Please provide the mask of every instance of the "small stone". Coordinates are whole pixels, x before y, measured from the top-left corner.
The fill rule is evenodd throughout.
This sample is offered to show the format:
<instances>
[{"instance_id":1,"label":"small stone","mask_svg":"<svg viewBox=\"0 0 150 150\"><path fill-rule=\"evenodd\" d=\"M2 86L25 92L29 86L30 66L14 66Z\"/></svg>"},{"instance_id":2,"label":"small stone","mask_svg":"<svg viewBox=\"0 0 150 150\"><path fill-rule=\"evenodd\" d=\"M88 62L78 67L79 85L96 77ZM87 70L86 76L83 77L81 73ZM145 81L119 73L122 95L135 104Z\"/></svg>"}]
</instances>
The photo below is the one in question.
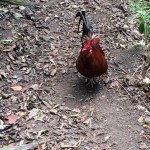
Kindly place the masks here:
<instances>
[{"instance_id":1,"label":"small stone","mask_svg":"<svg viewBox=\"0 0 150 150\"><path fill-rule=\"evenodd\" d=\"M137 108L139 110L145 110L145 107L144 107L140 105L138 105Z\"/></svg>"},{"instance_id":2,"label":"small stone","mask_svg":"<svg viewBox=\"0 0 150 150\"><path fill-rule=\"evenodd\" d=\"M144 118L141 116L138 120L139 123L143 123L144 122Z\"/></svg>"},{"instance_id":3,"label":"small stone","mask_svg":"<svg viewBox=\"0 0 150 150\"><path fill-rule=\"evenodd\" d=\"M73 9L77 9L79 7L76 5L72 5L72 7Z\"/></svg>"},{"instance_id":4,"label":"small stone","mask_svg":"<svg viewBox=\"0 0 150 150\"><path fill-rule=\"evenodd\" d=\"M147 147L148 146L144 143L140 143L142 144L138 147L142 150L145 150Z\"/></svg>"},{"instance_id":5,"label":"small stone","mask_svg":"<svg viewBox=\"0 0 150 150\"><path fill-rule=\"evenodd\" d=\"M104 139L106 143L109 139L110 139L111 135L107 135L107 137L106 135Z\"/></svg>"},{"instance_id":6,"label":"small stone","mask_svg":"<svg viewBox=\"0 0 150 150\"><path fill-rule=\"evenodd\" d=\"M128 25L124 25L123 28L125 29L129 29L129 26Z\"/></svg>"},{"instance_id":7,"label":"small stone","mask_svg":"<svg viewBox=\"0 0 150 150\"><path fill-rule=\"evenodd\" d=\"M145 120L146 123L150 124L150 117L146 117Z\"/></svg>"}]
</instances>

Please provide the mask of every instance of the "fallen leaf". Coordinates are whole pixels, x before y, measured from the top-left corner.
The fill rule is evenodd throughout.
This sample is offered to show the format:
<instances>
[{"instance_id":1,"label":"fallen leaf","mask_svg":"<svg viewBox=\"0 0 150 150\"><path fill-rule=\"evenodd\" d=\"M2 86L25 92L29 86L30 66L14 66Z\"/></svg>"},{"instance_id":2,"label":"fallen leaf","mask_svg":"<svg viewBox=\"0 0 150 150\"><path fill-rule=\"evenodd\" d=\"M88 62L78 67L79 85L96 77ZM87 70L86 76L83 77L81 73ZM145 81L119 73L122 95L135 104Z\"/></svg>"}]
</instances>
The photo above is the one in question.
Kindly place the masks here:
<instances>
[{"instance_id":1,"label":"fallen leaf","mask_svg":"<svg viewBox=\"0 0 150 150\"><path fill-rule=\"evenodd\" d=\"M0 70L0 78L3 78L1 77L7 78L7 72L6 74L4 70Z\"/></svg>"},{"instance_id":2,"label":"fallen leaf","mask_svg":"<svg viewBox=\"0 0 150 150\"><path fill-rule=\"evenodd\" d=\"M23 87L19 85L15 85L11 87L14 91L22 91L23 89Z\"/></svg>"},{"instance_id":3,"label":"fallen leaf","mask_svg":"<svg viewBox=\"0 0 150 150\"><path fill-rule=\"evenodd\" d=\"M51 109L50 112L54 114L57 114L58 111L55 109Z\"/></svg>"},{"instance_id":4,"label":"fallen leaf","mask_svg":"<svg viewBox=\"0 0 150 150\"><path fill-rule=\"evenodd\" d=\"M57 68L53 69L51 72L51 76L54 76L56 73L57 72Z\"/></svg>"},{"instance_id":5,"label":"fallen leaf","mask_svg":"<svg viewBox=\"0 0 150 150\"><path fill-rule=\"evenodd\" d=\"M88 126L91 122L92 118L87 118L89 119L86 119L83 123L87 124Z\"/></svg>"},{"instance_id":6,"label":"fallen leaf","mask_svg":"<svg viewBox=\"0 0 150 150\"><path fill-rule=\"evenodd\" d=\"M8 98L12 95L10 94L5 93L2 91L0 91L0 96L2 96L2 97L7 99Z\"/></svg>"},{"instance_id":7,"label":"fallen leaf","mask_svg":"<svg viewBox=\"0 0 150 150\"><path fill-rule=\"evenodd\" d=\"M143 123L144 122L144 118L141 116L138 120L139 123Z\"/></svg>"},{"instance_id":8,"label":"fallen leaf","mask_svg":"<svg viewBox=\"0 0 150 150\"><path fill-rule=\"evenodd\" d=\"M82 121L80 122L84 122L88 117L88 115L87 114L83 114L78 118Z\"/></svg>"},{"instance_id":9,"label":"fallen leaf","mask_svg":"<svg viewBox=\"0 0 150 150\"><path fill-rule=\"evenodd\" d=\"M15 60L11 53L8 53L9 58L14 61Z\"/></svg>"},{"instance_id":10,"label":"fallen leaf","mask_svg":"<svg viewBox=\"0 0 150 150\"><path fill-rule=\"evenodd\" d=\"M37 137L40 137L42 133L43 134L45 132L47 132L47 130L42 130L38 131L38 133Z\"/></svg>"},{"instance_id":11,"label":"fallen leaf","mask_svg":"<svg viewBox=\"0 0 150 150\"><path fill-rule=\"evenodd\" d=\"M126 45L120 44L120 47L125 48L126 48Z\"/></svg>"},{"instance_id":12,"label":"fallen leaf","mask_svg":"<svg viewBox=\"0 0 150 150\"><path fill-rule=\"evenodd\" d=\"M36 120L43 121L45 117L45 116L41 110L36 108L32 108L34 109L30 110L29 115L29 119L35 118L34 119Z\"/></svg>"},{"instance_id":13,"label":"fallen leaf","mask_svg":"<svg viewBox=\"0 0 150 150\"><path fill-rule=\"evenodd\" d=\"M6 39L1 40L2 43L7 44L12 42L14 40L10 38L8 38Z\"/></svg>"},{"instance_id":14,"label":"fallen leaf","mask_svg":"<svg viewBox=\"0 0 150 150\"><path fill-rule=\"evenodd\" d=\"M37 150L44 150L40 144L39 143L38 148Z\"/></svg>"},{"instance_id":15,"label":"fallen leaf","mask_svg":"<svg viewBox=\"0 0 150 150\"><path fill-rule=\"evenodd\" d=\"M66 120L69 118L65 115L63 115L62 118Z\"/></svg>"},{"instance_id":16,"label":"fallen leaf","mask_svg":"<svg viewBox=\"0 0 150 150\"><path fill-rule=\"evenodd\" d=\"M17 121L19 117L17 115L11 114L12 115L8 115L7 117L9 124L13 124Z\"/></svg>"},{"instance_id":17,"label":"fallen leaf","mask_svg":"<svg viewBox=\"0 0 150 150\"><path fill-rule=\"evenodd\" d=\"M42 101L45 105L46 106L50 109L52 108L51 103L47 100L42 100Z\"/></svg>"},{"instance_id":18,"label":"fallen leaf","mask_svg":"<svg viewBox=\"0 0 150 150\"><path fill-rule=\"evenodd\" d=\"M0 130L3 130L5 128L4 123L0 118Z\"/></svg>"},{"instance_id":19,"label":"fallen leaf","mask_svg":"<svg viewBox=\"0 0 150 150\"><path fill-rule=\"evenodd\" d=\"M150 135L143 135L144 138L150 140Z\"/></svg>"},{"instance_id":20,"label":"fallen leaf","mask_svg":"<svg viewBox=\"0 0 150 150\"><path fill-rule=\"evenodd\" d=\"M31 68L30 68L26 70L25 73L25 74L29 74L31 72Z\"/></svg>"},{"instance_id":21,"label":"fallen leaf","mask_svg":"<svg viewBox=\"0 0 150 150\"><path fill-rule=\"evenodd\" d=\"M106 142L110 139L111 135L108 135L104 137L105 142Z\"/></svg>"},{"instance_id":22,"label":"fallen leaf","mask_svg":"<svg viewBox=\"0 0 150 150\"><path fill-rule=\"evenodd\" d=\"M150 117L147 116L144 120L145 122L146 123L150 125Z\"/></svg>"},{"instance_id":23,"label":"fallen leaf","mask_svg":"<svg viewBox=\"0 0 150 150\"><path fill-rule=\"evenodd\" d=\"M71 111L78 113L80 113L80 109L76 108L75 108Z\"/></svg>"},{"instance_id":24,"label":"fallen leaf","mask_svg":"<svg viewBox=\"0 0 150 150\"><path fill-rule=\"evenodd\" d=\"M49 64L45 64L43 67L43 69L50 67L49 66Z\"/></svg>"},{"instance_id":25,"label":"fallen leaf","mask_svg":"<svg viewBox=\"0 0 150 150\"><path fill-rule=\"evenodd\" d=\"M141 143L139 147L141 150L146 150L147 149L147 145L145 143Z\"/></svg>"},{"instance_id":26,"label":"fallen leaf","mask_svg":"<svg viewBox=\"0 0 150 150\"><path fill-rule=\"evenodd\" d=\"M26 112L24 111L20 111L16 113L19 117L25 116L26 114Z\"/></svg>"},{"instance_id":27,"label":"fallen leaf","mask_svg":"<svg viewBox=\"0 0 150 150\"><path fill-rule=\"evenodd\" d=\"M39 89L39 85L38 84L34 84L29 87L34 90L38 90Z\"/></svg>"},{"instance_id":28,"label":"fallen leaf","mask_svg":"<svg viewBox=\"0 0 150 150\"><path fill-rule=\"evenodd\" d=\"M61 143L60 147L63 148L74 148L78 146L74 146L67 144Z\"/></svg>"},{"instance_id":29,"label":"fallen leaf","mask_svg":"<svg viewBox=\"0 0 150 150\"><path fill-rule=\"evenodd\" d=\"M16 46L17 45L12 45L14 46L9 46L2 50L5 52L9 52L13 50Z\"/></svg>"},{"instance_id":30,"label":"fallen leaf","mask_svg":"<svg viewBox=\"0 0 150 150\"><path fill-rule=\"evenodd\" d=\"M25 10L27 8L24 6L19 6L20 11L21 10Z\"/></svg>"},{"instance_id":31,"label":"fallen leaf","mask_svg":"<svg viewBox=\"0 0 150 150\"><path fill-rule=\"evenodd\" d=\"M75 117L75 118L80 116L80 114L78 112L77 114L73 114L69 116L71 117Z\"/></svg>"},{"instance_id":32,"label":"fallen leaf","mask_svg":"<svg viewBox=\"0 0 150 150\"><path fill-rule=\"evenodd\" d=\"M150 79L146 77L143 79L143 83L148 84L150 84Z\"/></svg>"},{"instance_id":33,"label":"fallen leaf","mask_svg":"<svg viewBox=\"0 0 150 150\"><path fill-rule=\"evenodd\" d=\"M18 13L15 13L14 16L15 18L19 18L23 17L22 14Z\"/></svg>"},{"instance_id":34,"label":"fallen leaf","mask_svg":"<svg viewBox=\"0 0 150 150\"><path fill-rule=\"evenodd\" d=\"M77 9L79 7L76 5L72 5L70 6L74 9Z\"/></svg>"},{"instance_id":35,"label":"fallen leaf","mask_svg":"<svg viewBox=\"0 0 150 150\"><path fill-rule=\"evenodd\" d=\"M145 107L141 106L143 105L138 105L137 108L139 110L145 110Z\"/></svg>"},{"instance_id":36,"label":"fallen leaf","mask_svg":"<svg viewBox=\"0 0 150 150\"><path fill-rule=\"evenodd\" d=\"M55 14L54 18L55 16L55 18L59 18L59 16Z\"/></svg>"},{"instance_id":37,"label":"fallen leaf","mask_svg":"<svg viewBox=\"0 0 150 150\"><path fill-rule=\"evenodd\" d=\"M144 124L143 127L147 129L150 129L150 125L146 124Z\"/></svg>"},{"instance_id":38,"label":"fallen leaf","mask_svg":"<svg viewBox=\"0 0 150 150\"><path fill-rule=\"evenodd\" d=\"M115 80L116 81L114 81L110 84L110 88L114 88L114 87L118 89L121 87L119 82Z\"/></svg>"}]
</instances>

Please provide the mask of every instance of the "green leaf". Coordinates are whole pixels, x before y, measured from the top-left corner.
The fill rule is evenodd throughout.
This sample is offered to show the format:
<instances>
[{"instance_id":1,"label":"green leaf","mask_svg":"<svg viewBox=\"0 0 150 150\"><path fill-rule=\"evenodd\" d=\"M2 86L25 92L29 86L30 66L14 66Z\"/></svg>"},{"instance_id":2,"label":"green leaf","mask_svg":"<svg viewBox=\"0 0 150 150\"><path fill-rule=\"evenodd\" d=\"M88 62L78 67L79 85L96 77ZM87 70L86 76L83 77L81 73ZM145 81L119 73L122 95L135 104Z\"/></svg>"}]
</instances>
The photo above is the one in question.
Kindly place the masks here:
<instances>
[{"instance_id":1,"label":"green leaf","mask_svg":"<svg viewBox=\"0 0 150 150\"><path fill-rule=\"evenodd\" d=\"M137 14L135 14L130 17L128 18L131 20L133 20L139 17L139 15Z\"/></svg>"},{"instance_id":2,"label":"green leaf","mask_svg":"<svg viewBox=\"0 0 150 150\"><path fill-rule=\"evenodd\" d=\"M147 37L149 33L149 25L150 24L146 23L145 28L145 34L144 32L145 37Z\"/></svg>"},{"instance_id":3,"label":"green leaf","mask_svg":"<svg viewBox=\"0 0 150 150\"><path fill-rule=\"evenodd\" d=\"M139 14L145 16L146 15L145 11L140 10L136 12Z\"/></svg>"},{"instance_id":4,"label":"green leaf","mask_svg":"<svg viewBox=\"0 0 150 150\"><path fill-rule=\"evenodd\" d=\"M144 26L144 22L141 22L139 26L139 28L138 28L140 33L143 34L145 30Z\"/></svg>"},{"instance_id":5,"label":"green leaf","mask_svg":"<svg viewBox=\"0 0 150 150\"><path fill-rule=\"evenodd\" d=\"M0 43L7 44L11 43L13 40L14 39L8 38L6 39L4 39L0 41Z\"/></svg>"}]
</instances>

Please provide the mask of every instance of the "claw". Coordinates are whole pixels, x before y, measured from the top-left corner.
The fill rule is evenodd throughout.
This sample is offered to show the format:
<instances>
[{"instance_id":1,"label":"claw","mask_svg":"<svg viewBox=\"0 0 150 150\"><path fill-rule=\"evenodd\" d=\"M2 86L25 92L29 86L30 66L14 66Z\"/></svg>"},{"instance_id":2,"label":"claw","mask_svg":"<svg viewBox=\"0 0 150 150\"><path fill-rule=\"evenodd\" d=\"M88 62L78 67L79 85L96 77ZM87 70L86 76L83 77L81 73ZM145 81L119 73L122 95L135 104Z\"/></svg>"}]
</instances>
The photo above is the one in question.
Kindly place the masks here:
<instances>
[{"instance_id":1,"label":"claw","mask_svg":"<svg viewBox=\"0 0 150 150\"><path fill-rule=\"evenodd\" d=\"M86 86L91 85L92 89L96 83L96 79L92 78L93 79L87 79L85 80L86 84Z\"/></svg>"},{"instance_id":2,"label":"claw","mask_svg":"<svg viewBox=\"0 0 150 150\"><path fill-rule=\"evenodd\" d=\"M103 82L102 78L98 77L96 78L90 78L92 79L86 78L85 80L86 86L91 85L92 89L94 86L94 85L98 84L102 86L103 88Z\"/></svg>"}]
</instances>

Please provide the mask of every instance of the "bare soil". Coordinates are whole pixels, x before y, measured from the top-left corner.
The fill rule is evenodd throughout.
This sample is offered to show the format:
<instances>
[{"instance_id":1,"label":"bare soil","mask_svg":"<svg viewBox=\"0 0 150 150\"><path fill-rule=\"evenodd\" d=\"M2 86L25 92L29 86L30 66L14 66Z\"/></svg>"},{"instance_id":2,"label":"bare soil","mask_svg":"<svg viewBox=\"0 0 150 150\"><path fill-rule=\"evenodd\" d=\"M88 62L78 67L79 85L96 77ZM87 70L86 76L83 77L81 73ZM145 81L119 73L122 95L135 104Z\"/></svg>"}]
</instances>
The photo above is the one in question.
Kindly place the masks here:
<instances>
[{"instance_id":1,"label":"bare soil","mask_svg":"<svg viewBox=\"0 0 150 150\"><path fill-rule=\"evenodd\" d=\"M0 40L8 39L12 39L12 42L6 43L1 43L0 56L0 80L1 93L0 106L0 119L4 128L0 128L0 146L15 146L24 145L23 149L40 149L37 145L42 145L44 149L57 150L62 149L69 150L73 149L86 150L127 150L150 149L149 138L145 138L145 134L149 135L148 129L144 129L138 121L139 117L144 114L143 110L138 110L139 101L135 98L140 90L137 88L128 87L126 80L126 75L132 75L141 63L141 50L131 50L129 47L140 40L141 36L136 30L136 24L128 20L128 16L130 16L129 7L127 1L123 0L106 0L96 1L98 0L84 1L65 0L63 1L53 0L48 2L45 6L28 6L23 10L17 6L3 5L1 3L1 8L7 8L8 12L0 11L0 22ZM86 10L93 25L95 34L99 36L101 40L101 44L105 53L109 65L107 74L101 77L105 84L96 84L93 88L85 85L84 78L79 76L75 67L75 63L81 47L80 36L77 32L77 22L73 20L76 12L83 9ZM14 16L16 12L23 16L16 20ZM35 144L28 148L25 144L39 142L39 144ZM12 118L12 114L18 117L16 120ZM11 119L14 121L12 124Z\"/></svg>"}]
</instances>

